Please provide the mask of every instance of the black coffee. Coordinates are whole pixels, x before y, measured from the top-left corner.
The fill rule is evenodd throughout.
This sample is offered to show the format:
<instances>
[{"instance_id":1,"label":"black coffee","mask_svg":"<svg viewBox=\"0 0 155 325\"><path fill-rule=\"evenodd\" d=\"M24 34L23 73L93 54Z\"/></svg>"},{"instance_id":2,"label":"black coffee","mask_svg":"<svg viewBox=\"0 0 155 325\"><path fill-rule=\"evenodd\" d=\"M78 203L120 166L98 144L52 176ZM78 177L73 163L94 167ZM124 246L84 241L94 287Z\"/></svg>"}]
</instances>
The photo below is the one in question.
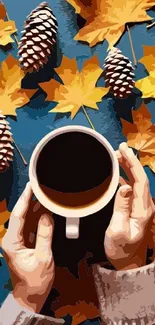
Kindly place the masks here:
<instances>
[{"instance_id":1,"label":"black coffee","mask_svg":"<svg viewBox=\"0 0 155 325\"><path fill-rule=\"evenodd\" d=\"M79 206L89 204L98 199L108 188L111 180L112 172L112 163L109 154L100 142L91 136L81 132L67 132L69 133L62 134L49 141L40 153L37 164L37 174L39 182L45 194L60 205L75 206Z\"/></svg>"}]
</instances>

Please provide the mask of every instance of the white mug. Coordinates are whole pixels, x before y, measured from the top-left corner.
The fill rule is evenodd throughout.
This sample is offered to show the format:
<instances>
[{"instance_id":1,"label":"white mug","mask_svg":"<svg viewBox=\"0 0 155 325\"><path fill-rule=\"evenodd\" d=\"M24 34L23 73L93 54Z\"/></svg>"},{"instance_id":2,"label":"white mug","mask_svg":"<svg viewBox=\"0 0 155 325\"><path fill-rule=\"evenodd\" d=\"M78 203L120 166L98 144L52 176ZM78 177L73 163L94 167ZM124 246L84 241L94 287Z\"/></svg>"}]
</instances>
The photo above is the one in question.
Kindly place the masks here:
<instances>
[{"instance_id":1,"label":"white mug","mask_svg":"<svg viewBox=\"0 0 155 325\"><path fill-rule=\"evenodd\" d=\"M42 205L50 211L66 218L66 237L69 238L75 239L79 237L79 228L80 218L88 216L93 214L100 210L108 204L114 195L117 189L119 182L119 166L116 154L109 142L99 133L89 128L81 126L76 126L67 126L59 128L53 131L48 134L39 142L34 150L30 161L29 172L29 176L32 189L36 197ZM55 202L48 198L42 190L38 181L37 176L36 170L38 158L42 150L47 143L57 136L58 136L67 132L81 132L89 135L93 137L103 145L107 151L110 157L112 164L112 175L111 180L109 186L107 190L100 198L89 205L77 208L61 206Z\"/></svg>"}]
</instances>

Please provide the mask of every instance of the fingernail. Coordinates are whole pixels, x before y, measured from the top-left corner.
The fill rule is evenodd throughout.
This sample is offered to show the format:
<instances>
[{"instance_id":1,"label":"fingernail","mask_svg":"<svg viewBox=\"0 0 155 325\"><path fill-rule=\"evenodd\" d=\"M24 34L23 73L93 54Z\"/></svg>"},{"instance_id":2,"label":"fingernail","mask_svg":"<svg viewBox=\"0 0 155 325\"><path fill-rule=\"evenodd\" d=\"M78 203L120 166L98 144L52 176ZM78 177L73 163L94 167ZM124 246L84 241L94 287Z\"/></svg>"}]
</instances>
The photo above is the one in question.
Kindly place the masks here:
<instances>
[{"instance_id":1,"label":"fingernail","mask_svg":"<svg viewBox=\"0 0 155 325\"><path fill-rule=\"evenodd\" d=\"M31 187L30 182L27 182L26 186L25 187L26 191L27 190Z\"/></svg>"},{"instance_id":2,"label":"fingernail","mask_svg":"<svg viewBox=\"0 0 155 325\"><path fill-rule=\"evenodd\" d=\"M124 151L125 149L125 152L128 148L128 144L126 142L122 142L119 147L120 152L121 151Z\"/></svg>"},{"instance_id":3,"label":"fingernail","mask_svg":"<svg viewBox=\"0 0 155 325\"><path fill-rule=\"evenodd\" d=\"M51 225L50 219L50 215L46 214L43 214L41 217L41 221L42 225L47 227Z\"/></svg>"},{"instance_id":4,"label":"fingernail","mask_svg":"<svg viewBox=\"0 0 155 325\"><path fill-rule=\"evenodd\" d=\"M26 185L24 190L22 194L23 199L26 200L24 199L32 195L32 189L29 181Z\"/></svg>"}]
</instances>

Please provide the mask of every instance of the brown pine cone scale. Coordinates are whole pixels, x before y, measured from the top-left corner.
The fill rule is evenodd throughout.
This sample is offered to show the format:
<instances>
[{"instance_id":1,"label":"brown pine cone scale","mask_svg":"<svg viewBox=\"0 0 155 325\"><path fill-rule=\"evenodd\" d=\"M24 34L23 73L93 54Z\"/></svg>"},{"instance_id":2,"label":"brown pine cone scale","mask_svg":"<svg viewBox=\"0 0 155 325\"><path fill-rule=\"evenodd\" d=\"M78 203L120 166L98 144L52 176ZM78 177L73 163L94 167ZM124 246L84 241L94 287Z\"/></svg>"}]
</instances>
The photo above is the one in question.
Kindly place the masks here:
<instances>
[{"instance_id":1,"label":"brown pine cone scale","mask_svg":"<svg viewBox=\"0 0 155 325\"><path fill-rule=\"evenodd\" d=\"M0 172L5 172L9 167L13 159L13 149L14 149L12 145L13 141L11 132L10 131L11 128L6 120L5 116L1 114L0 115Z\"/></svg>"}]
</instances>

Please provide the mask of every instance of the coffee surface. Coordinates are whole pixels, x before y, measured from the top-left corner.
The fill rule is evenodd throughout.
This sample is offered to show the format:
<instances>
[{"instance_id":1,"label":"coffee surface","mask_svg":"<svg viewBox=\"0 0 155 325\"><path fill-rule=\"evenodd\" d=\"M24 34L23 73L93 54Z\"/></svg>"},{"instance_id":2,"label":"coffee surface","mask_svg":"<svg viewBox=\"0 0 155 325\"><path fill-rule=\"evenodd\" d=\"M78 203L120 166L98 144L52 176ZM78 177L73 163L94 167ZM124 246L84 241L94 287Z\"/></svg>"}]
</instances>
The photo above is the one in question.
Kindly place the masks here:
<instances>
[{"instance_id":1,"label":"coffee surface","mask_svg":"<svg viewBox=\"0 0 155 325\"><path fill-rule=\"evenodd\" d=\"M112 163L109 154L102 144L93 137L84 133L78 132L67 132L69 133L62 134L56 137L47 143L41 152L38 159L37 166L37 172L38 180L41 185L58 192L69 193L74 193L88 191L102 184L107 178L111 180L112 170Z\"/></svg>"}]
</instances>

